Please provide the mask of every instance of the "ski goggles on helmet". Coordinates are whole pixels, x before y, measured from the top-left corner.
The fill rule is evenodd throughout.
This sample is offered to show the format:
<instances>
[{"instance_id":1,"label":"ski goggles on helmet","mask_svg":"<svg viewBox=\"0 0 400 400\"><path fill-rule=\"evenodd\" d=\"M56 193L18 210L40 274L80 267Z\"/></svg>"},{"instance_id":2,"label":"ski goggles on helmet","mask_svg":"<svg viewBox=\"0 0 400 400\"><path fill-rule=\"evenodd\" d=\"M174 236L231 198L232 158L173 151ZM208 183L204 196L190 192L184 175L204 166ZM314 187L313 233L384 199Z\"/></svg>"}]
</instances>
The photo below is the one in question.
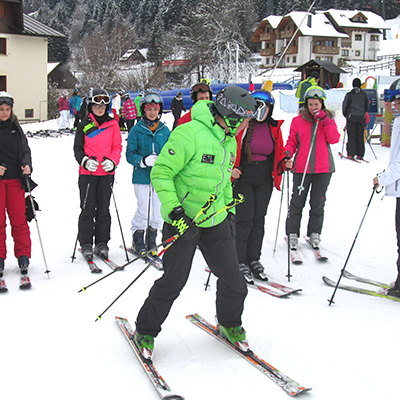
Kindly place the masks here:
<instances>
[{"instance_id":1,"label":"ski goggles on helmet","mask_svg":"<svg viewBox=\"0 0 400 400\"><path fill-rule=\"evenodd\" d=\"M256 118L257 114L257 110L253 111L247 109L242 106L238 105L234 103L225 96L223 91L222 91L217 94L216 103L219 104L226 109L230 111L237 116L243 119L250 118Z\"/></svg>"},{"instance_id":2,"label":"ski goggles on helmet","mask_svg":"<svg viewBox=\"0 0 400 400\"><path fill-rule=\"evenodd\" d=\"M144 102L147 103L153 103L151 102L158 103L162 103L163 101L160 95L156 93L149 93L144 96Z\"/></svg>"},{"instance_id":3,"label":"ski goggles on helmet","mask_svg":"<svg viewBox=\"0 0 400 400\"><path fill-rule=\"evenodd\" d=\"M191 90L192 93L196 93L200 91L202 92L206 92L210 91L210 86L204 83L199 83L194 85Z\"/></svg>"},{"instance_id":4,"label":"ski goggles on helmet","mask_svg":"<svg viewBox=\"0 0 400 400\"><path fill-rule=\"evenodd\" d=\"M390 102L400 98L400 90L398 89L394 90L386 89L384 91L384 101L386 102Z\"/></svg>"},{"instance_id":5,"label":"ski goggles on helmet","mask_svg":"<svg viewBox=\"0 0 400 400\"><path fill-rule=\"evenodd\" d=\"M305 98L315 98L319 99L324 100L326 99L326 95L324 90L321 88L311 88L307 90L305 94Z\"/></svg>"},{"instance_id":6,"label":"ski goggles on helmet","mask_svg":"<svg viewBox=\"0 0 400 400\"><path fill-rule=\"evenodd\" d=\"M12 98L6 97L0 97L0 105L1 105L5 104L9 106L13 106L13 102L14 103Z\"/></svg>"},{"instance_id":7,"label":"ski goggles on helmet","mask_svg":"<svg viewBox=\"0 0 400 400\"><path fill-rule=\"evenodd\" d=\"M265 120L267 116L269 109L270 108L267 109L268 104L261 100L257 99L255 99L257 104L257 109L255 119L259 122L261 122Z\"/></svg>"},{"instance_id":8,"label":"ski goggles on helmet","mask_svg":"<svg viewBox=\"0 0 400 400\"><path fill-rule=\"evenodd\" d=\"M106 95L96 95L92 97L93 104L94 103L100 105L102 104L107 105L110 103L110 97Z\"/></svg>"}]
</instances>

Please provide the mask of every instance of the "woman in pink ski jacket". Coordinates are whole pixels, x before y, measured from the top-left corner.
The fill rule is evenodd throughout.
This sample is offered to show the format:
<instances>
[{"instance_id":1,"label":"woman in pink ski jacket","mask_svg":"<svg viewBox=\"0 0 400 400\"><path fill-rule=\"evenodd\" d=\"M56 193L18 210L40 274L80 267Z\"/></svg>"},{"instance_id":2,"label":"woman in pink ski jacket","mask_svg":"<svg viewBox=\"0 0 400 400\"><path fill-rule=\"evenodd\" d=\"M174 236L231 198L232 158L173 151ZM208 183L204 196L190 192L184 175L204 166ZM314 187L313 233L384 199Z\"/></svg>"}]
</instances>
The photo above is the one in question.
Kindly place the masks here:
<instances>
[{"instance_id":1,"label":"woman in pink ski jacket","mask_svg":"<svg viewBox=\"0 0 400 400\"><path fill-rule=\"evenodd\" d=\"M325 108L326 95L324 90L317 86L312 86L305 92L305 106L297 117L292 120L289 136L285 148L285 152L288 159L295 158L286 163L287 167L292 169L293 175L293 190L288 217L286 223L286 232L291 250L296 252L299 237L302 212L310 190L310 209L307 236L313 248L318 249L319 247L324 215L324 208L326 197L326 193L332 174L335 170L332 152L330 145L338 142L340 138L332 113Z\"/></svg>"}]
</instances>

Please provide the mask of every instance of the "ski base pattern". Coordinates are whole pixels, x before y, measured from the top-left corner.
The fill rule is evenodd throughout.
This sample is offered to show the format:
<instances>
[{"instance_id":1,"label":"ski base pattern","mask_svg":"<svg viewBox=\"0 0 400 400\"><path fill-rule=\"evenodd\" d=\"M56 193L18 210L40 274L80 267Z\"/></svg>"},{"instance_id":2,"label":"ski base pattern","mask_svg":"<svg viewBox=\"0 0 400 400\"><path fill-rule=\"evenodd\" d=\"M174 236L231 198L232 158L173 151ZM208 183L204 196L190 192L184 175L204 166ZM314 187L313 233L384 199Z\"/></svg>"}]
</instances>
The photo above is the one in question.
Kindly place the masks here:
<instances>
[{"instance_id":1,"label":"ski base pattern","mask_svg":"<svg viewBox=\"0 0 400 400\"><path fill-rule=\"evenodd\" d=\"M400 298L388 295L387 292L388 288L382 288L378 291L361 288L355 286L351 286L345 285L340 283L338 287L338 288L350 291L357 293L365 294L374 296L388 299L400 302ZM327 285L332 287L336 287L336 282L335 282L328 278L324 276L323 275L323 280ZM364 283L368 283L370 282L366 282Z\"/></svg>"},{"instance_id":2,"label":"ski base pattern","mask_svg":"<svg viewBox=\"0 0 400 400\"><path fill-rule=\"evenodd\" d=\"M25 290L30 289L32 285L31 284L29 276L25 275L21 275L19 287L21 290Z\"/></svg>"},{"instance_id":3,"label":"ski base pattern","mask_svg":"<svg viewBox=\"0 0 400 400\"><path fill-rule=\"evenodd\" d=\"M276 282L268 281L262 281L261 280L262 284L256 283L255 282L251 283L246 281L248 287L276 297L285 297L293 293L299 292L303 289L294 289ZM205 271L209 273L212 271L206 266Z\"/></svg>"},{"instance_id":4,"label":"ski base pattern","mask_svg":"<svg viewBox=\"0 0 400 400\"><path fill-rule=\"evenodd\" d=\"M142 255L137 253L130 247L129 246L126 250L131 254L137 257L139 257L143 259L146 263L150 263L151 262L154 267L158 270L162 271L163 269L163 265L162 260L160 257L151 255L152 254L147 254L146 256L142 256ZM123 247L121 244L120 248L123 249Z\"/></svg>"},{"instance_id":5,"label":"ski base pattern","mask_svg":"<svg viewBox=\"0 0 400 400\"><path fill-rule=\"evenodd\" d=\"M102 269L101 269L96 265L94 261L90 260L88 260L84 257L83 257L84 259L87 263L89 267L91 272L94 273L101 273L102 271ZM82 251L81 248L78 248L79 251L82 255Z\"/></svg>"},{"instance_id":6,"label":"ski base pattern","mask_svg":"<svg viewBox=\"0 0 400 400\"><path fill-rule=\"evenodd\" d=\"M4 280L5 279L0 279L0 293L5 292L9 291L8 290L7 286Z\"/></svg>"},{"instance_id":7,"label":"ski base pattern","mask_svg":"<svg viewBox=\"0 0 400 400\"><path fill-rule=\"evenodd\" d=\"M250 350L246 351L242 351L233 344L228 341L221 336L218 329L203 318L197 314L187 315L186 318L188 320L198 327L226 345L248 361L251 364L277 384L287 393L291 396L294 396L312 389L301 386L296 382L260 358Z\"/></svg>"},{"instance_id":8,"label":"ski base pattern","mask_svg":"<svg viewBox=\"0 0 400 400\"><path fill-rule=\"evenodd\" d=\"M106 264L113 270L115 270L119 271L124 269L124 267L118 265L114 262L108 258L105 259L101 257L96 254L94 254L95 256L101 260Z\"/></svg>"},{"instance_id":9,"label":"ski base pattern","mask_svg":"<svg viewBox=\"0 0 400 400\"><path fill-rule=\"evenodd\" d=\"M128 320L120 317L115 317L117 323L124 334L135 353L150 380L154 386L158 393L161 398L165 399L184 400L184 397L174 394L171 389L159 373L151 360L142 357L133 339L134 332Z\"/></svg>"},{"instance_id":10,"label":"ski base pattern","mask_svg":"<svg viewBox=\"0 0 400 400\"><path fill-rule=\"evenodd\" d=\"M328 261L328 257L322 255L321 252L320 248L314 248L311 244L310 239L306 236L304 236L304 238L307 243L309 247L314 253L315 256L318 261L323 262Z\"/></svg>"}]
</instances>

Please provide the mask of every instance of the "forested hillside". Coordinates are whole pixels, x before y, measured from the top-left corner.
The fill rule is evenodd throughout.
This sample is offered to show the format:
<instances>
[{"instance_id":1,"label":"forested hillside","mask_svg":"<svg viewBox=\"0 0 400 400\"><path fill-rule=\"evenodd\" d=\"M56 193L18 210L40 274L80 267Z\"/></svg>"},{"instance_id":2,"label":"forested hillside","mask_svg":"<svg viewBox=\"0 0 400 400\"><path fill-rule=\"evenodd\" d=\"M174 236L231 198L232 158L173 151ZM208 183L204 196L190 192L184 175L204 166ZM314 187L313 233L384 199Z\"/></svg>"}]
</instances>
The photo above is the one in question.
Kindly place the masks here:
<instances>
[{"instance_id":1,"label":"forested hillside","mask_svg":"<svg viewBox=\"0 0 400 400\"><path fill-rule=\"evenodd\" d=\"M73 61L78 70L90 71L92 76L88 77L89 82L107 82L110 88L117 85L115 72L122 54L127 50L133 48L148 48L147 59L156 64L167 58L186 58L191 60L190 73L196 72L200 78L203 68L213 63L213 75L222 80L232 75L230 58L234 57L234 50L239 49L240 59L245 61L251 54L251 37L258 22L269 15L283 15L291 11L305 11L311 6L311 0L284 0L280 1L266 0L188 0L24 0L24 11L45 24L65 34L68 39L50 38L49 43L49 61ZM369 7L359 0L322 0L315 3L314 9L321 10L332 8L343 9L355 9L372 11L388 19L396 17L400 12L400 3L393 0L371 0ZM140 82L134 81L129 86L139 86ZM148 81L148 75L141 80Z\"/></svg>"}]
</instances>

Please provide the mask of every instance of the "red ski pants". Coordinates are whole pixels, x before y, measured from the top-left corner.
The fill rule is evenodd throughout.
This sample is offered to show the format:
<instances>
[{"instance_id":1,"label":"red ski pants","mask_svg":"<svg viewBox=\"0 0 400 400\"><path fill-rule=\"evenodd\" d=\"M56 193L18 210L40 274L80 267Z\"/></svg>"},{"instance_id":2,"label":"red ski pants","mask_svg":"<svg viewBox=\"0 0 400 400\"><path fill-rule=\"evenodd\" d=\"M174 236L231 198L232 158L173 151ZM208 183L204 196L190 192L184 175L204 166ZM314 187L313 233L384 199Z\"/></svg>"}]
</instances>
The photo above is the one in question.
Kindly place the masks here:
<instances>
[{"instance_id":1,"label":"red ski pants","mask_svg":"<svg viewBox=\"0 0 400 400\"><path fill-rule=\"evenodd\" d=\"M25 193L21 183L20 179L2 179L0 182L0 258L6 258L7 251L6 246L6 209L11 226L11 233L14 240L14 253L17 258L23 255L25 255L31 258L31 247L30 230L26 218Z\"/></svg>"}]
</instances>

